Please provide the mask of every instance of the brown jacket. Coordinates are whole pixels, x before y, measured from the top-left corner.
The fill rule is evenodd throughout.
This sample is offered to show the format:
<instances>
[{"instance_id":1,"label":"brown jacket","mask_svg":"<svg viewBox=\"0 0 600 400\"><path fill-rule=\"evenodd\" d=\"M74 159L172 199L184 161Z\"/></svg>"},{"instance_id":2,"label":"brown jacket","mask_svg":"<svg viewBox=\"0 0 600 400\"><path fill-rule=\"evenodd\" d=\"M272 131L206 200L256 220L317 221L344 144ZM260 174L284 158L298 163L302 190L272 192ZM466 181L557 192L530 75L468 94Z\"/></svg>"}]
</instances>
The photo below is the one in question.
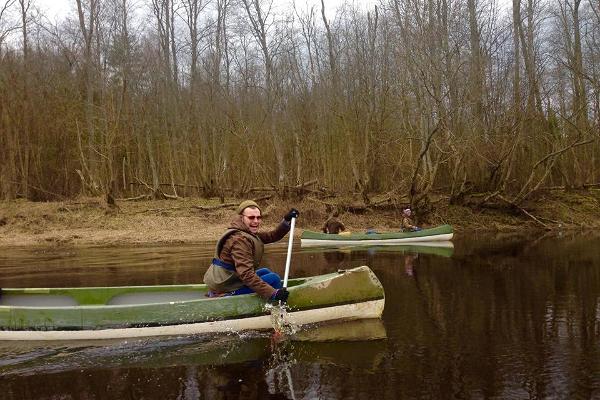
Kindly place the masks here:
<instances>
[{"instance_id":1,"label":"brown jacket","mask_svg":"<svg viewBox=\"0 0 600 400\"><path fill-rule=\"evenodd\" d=\"M218 258L224 262L235 266L235 272L212 264L204 275L204 281L211 290L218 292L228 292L236 290L245 285L262 297L268 299L273 295L275 289L258 277L254 270L258 268L262 257L264 244L273 243L283 238L290 231L290 225L283 220L276 229L268 232L259 232L254 236L243 223L242 216L238 215L232 221L229 228L232 232L228 231L218 242L216 251Z\"/></svg>"},{"instance_id":2,"label":"brown jacket","mask_svg":"<svg viewBox=\"0 0 600 400\"><path fill-rule=\"evenodd\" d=\"M409 217L403 217L401 227L402 231L406 232L413 231L418 228L414 225L412 221Z\"/></svg>"},{"instance_id":3,"label":"brown jacket","mask_svg":"<svg viewBox=\"0 0 600 400\"><path fill-rule=\"evenodd\" d=\"M343 223L334 217L330 217L324 224L322 228L323 233L333 234L337 234L345 230L345 227Z\"/></svg>"}]
</instances>

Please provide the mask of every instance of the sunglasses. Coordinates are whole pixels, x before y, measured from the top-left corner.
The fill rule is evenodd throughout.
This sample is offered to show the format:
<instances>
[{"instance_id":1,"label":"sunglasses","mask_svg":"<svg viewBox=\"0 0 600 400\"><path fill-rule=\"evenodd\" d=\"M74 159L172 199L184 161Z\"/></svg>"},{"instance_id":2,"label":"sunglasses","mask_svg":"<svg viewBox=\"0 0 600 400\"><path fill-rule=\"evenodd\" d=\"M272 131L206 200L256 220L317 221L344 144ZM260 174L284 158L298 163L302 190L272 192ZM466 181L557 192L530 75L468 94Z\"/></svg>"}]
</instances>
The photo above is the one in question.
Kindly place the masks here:
<instances>
[{"instance_id":1,"label":"sunglasses","mask_svg":"<svg viewBox=\"0 0 600 400\"><path fill-rule=\"evenodd\" d=\"M262 216L252 216L242 215L252 221L257 220L257 221L261 221L262 220Z\"/></svg>"}]
</instances>

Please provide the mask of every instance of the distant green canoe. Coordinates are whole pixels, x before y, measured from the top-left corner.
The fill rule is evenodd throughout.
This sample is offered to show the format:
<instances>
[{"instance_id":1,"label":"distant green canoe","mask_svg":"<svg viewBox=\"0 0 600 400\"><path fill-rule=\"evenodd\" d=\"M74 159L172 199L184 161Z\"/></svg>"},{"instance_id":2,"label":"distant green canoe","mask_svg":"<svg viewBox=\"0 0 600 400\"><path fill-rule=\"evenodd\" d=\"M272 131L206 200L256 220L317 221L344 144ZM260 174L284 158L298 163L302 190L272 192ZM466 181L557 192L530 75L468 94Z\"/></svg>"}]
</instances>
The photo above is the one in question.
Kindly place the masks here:
<instances>
[{"instance_id":1,"label":"distant green canoe","mask_svg":"<svg viewBox=\"0 0 600 400\"><path fill-rule=\"evenodd\" d=\"M261 298L254 294L213 298L204 297L207 291L206 285L186 285L70 288L43 288L3 289L0 299L0 340L48 340L103 339L174 335L232 331L272 329L270 309ZM380 318L384 308L384 289L374 273L365 266L323 275L289 280L288 321L297 326L325 321L339 321L372 318Z\"/></svg>"},{"instance_id":2,"label":"distant green canoe","mask_svg":"<svg viewBox=\"0 0 600 400\"><path fill-rule=\"evenodd\" d=\"M301 236L301 245L334 245L357 244L417 244L421 245L425 242L449 242L453 237L453 228L449 225L442 225L437 227L422 230L414 232L398 232L376 233L325 234L320 232L304 231Z\"/></svg>"}]
</instances>

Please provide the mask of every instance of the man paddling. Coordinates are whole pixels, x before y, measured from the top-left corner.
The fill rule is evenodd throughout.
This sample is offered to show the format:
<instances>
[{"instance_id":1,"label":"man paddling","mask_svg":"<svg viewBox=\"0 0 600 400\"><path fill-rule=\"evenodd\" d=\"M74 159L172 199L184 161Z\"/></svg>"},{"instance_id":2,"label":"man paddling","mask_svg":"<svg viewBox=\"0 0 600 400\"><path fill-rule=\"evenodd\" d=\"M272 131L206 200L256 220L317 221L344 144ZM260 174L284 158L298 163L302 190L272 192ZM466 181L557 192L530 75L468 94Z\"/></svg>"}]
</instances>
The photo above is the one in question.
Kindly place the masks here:
<instances>
[{"instance_id":1,"label":"man paddling","mask_svg":"<svg viewBox=\"0 0 600 400\"><path fill-rule=\"evenodd\" d=\"M322 232L329 234L338 234L341 232L345 231L345 227L343 223L338 219L339 213L336 209L332 214L332 216L326 220L322 228Z\"/></svg>"},{"instance_id":2,"label":"man paddling","mask_svg":"<svg viewBox=\"0 0 600 400\"><path fill-rule=\"evenodd\" d=\"M401 226L401 230L405 232L410 232L419 231L422 229L413 223L411 218L412 214L412 212L410 208L408 208L403 210L402 214L403 216Z\"/></svg>"},{"instance_id":3,"label":"man paddling","mask_svg":"<svg viewBox=\"0 0 600 400\"><path fill-rule=\"evenodd\" d=\"M270 301L286 301L289 294L286 288L283 288L280 276L266 268L259 268L264 250L264 244L272 243L280 240L290 231L290 220L299 216L299 211L293 208L286 214L281 222L274 230L267 232L258 232L263 218L260 208L256 202L247 200L238 205L236 217L232 220L228 229L218 241L216 247L215 256L204 276L204 282L210 289L208 296L213 297L254 293Z\"/></svg>"}]
</instances>

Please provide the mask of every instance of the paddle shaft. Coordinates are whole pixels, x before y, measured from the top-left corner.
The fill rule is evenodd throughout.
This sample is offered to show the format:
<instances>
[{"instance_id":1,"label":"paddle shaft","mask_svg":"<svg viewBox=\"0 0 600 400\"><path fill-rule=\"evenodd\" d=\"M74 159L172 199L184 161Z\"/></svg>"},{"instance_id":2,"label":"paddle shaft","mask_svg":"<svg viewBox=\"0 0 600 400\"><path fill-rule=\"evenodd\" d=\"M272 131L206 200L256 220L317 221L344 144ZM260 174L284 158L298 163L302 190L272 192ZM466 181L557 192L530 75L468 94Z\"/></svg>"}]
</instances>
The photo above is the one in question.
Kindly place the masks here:
<instances>
[{"instance_id":1,"label":"paddle shaft","mask_svg":"<svg viewBox=\"0 0 600 400\"><path fill-rule=\"evenodd\" d=\"M296 218L292 217L291 221L291 225L289 235L288 249L287 254L285 267L285 271L283 285L284 288L287 288L290 266L293 241L293 237L295 225Z\"/></svg>"}]
</instances>

